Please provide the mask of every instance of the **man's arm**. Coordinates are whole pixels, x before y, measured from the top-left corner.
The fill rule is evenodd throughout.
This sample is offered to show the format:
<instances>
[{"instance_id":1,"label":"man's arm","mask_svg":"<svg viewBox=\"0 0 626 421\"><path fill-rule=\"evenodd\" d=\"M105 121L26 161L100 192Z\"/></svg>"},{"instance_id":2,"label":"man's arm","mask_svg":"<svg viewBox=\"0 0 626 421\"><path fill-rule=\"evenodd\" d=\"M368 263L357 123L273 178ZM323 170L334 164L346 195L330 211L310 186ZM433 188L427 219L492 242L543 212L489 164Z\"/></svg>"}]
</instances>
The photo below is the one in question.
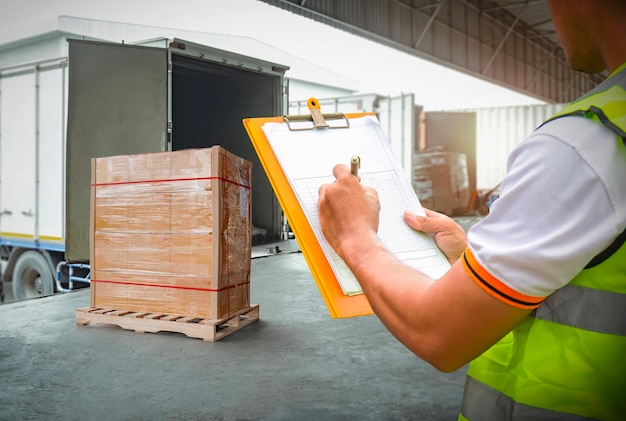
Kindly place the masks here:
<instances>
[{"instance_id":1,"label":"man's arm","mask_svg":"<svg viewBox=\"0 0 626 421\"><path fill-rule=\"evenodd\" d=\"M322 230L326 238L355 275L376 314L391 333L414 353L441 371L454 371L478 356L496 342L526 317L530 311L513 307L502 302L485 292L469 277L460 260L456 261L448 272L436 281L422 273L403 264L384 247L377 237L379 205L376 192L372 189L362 186L344 165L337 165L334 170L336 182L320 187L319 214Z\"/></svg>"}]
</instances>

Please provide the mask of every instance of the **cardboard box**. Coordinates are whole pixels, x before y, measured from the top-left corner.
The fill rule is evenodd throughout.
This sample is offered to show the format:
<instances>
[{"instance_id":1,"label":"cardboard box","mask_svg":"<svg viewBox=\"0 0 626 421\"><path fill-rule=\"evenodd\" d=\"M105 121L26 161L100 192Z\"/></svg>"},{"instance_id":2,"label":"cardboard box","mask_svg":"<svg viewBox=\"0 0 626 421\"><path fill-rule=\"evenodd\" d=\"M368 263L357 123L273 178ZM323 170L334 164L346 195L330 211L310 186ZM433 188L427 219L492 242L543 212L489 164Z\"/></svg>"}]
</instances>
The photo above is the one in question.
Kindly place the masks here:
<instances>
[{"instance_id":1,"label":"cardboard box","mask_svg":"<svg viewBox=\"0 0 626 421\"><path fill-rule=\"evenodd\" d=\"M92 160L91 214L91 306L133 311L152 312L220 320L250 307L251 211L251 163L230 153L219 146L209 148L98 158Z\"/></svg>"},{"instance_id":2,"label":"cardboard box","mask_svg":"<svg viewBox=\"0 0 626 421\"><path fill-rule=\"evenodd\" d=\"M469 200L469 182L467 170L466 158L465 154L449 152L444 150L437 149L435 150L426 150L415 154L415 164L413 178L413 187L423 207L450 215L457 209L466 207Z\"/></svg>"}]
</instances>

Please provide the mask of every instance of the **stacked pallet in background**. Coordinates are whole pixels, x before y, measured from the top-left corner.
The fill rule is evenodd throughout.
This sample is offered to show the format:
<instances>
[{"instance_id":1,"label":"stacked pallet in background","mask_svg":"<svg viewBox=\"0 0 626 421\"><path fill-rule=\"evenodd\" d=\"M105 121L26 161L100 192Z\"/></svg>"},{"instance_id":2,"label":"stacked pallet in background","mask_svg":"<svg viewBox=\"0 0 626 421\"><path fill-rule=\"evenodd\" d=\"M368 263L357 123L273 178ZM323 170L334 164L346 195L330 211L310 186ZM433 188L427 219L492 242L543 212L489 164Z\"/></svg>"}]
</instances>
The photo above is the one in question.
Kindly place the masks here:
<instances>
[{"instance_id":1,"label":"stacked pallet in background","mask_svg":"<svg viewBox=\"0 0 626 421\"><path fill-rule=\"evenodd\" d=\"M91 219L91 307L177 315L217 320L232 317L250 308L251 210L251 163L230 153L217 145L211 148L96 158L92 159Z\"/></svg>"},{"instance_id":2,"label":"stacked pallet in background","mask_svg":"<svg viewBox=\"0 0 626 421\"><path fill-rule=\"evenodd\" d=\"M441 148L435 148L421 151L415 154L414 164L413 187L423 207L450 215L454 213L454 209L466 208L469 200L470 195L466 155L447 151Z\"/></svg>"}]
</instances>

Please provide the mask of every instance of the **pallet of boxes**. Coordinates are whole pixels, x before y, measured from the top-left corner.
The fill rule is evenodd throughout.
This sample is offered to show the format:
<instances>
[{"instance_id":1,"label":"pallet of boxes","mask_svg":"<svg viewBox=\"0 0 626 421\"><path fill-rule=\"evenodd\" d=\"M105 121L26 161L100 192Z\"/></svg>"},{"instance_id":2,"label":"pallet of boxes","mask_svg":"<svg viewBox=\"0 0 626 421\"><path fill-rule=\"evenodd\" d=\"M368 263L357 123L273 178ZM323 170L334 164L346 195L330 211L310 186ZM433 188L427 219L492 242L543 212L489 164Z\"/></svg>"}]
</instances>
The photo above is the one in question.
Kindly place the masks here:
<instances>
[{"instance_id":1,"label":"pallet of boxes","mask_svg":"<svg viewBox=\"0 0 626 421\"><path fill-rule=\"evenodd\" d=\"M451 216L455 213L455 209L465 209L468 204L470 194L466 155L448 151L443 148L431 148L419 152L414 155L413 187L423 207Z\"/></svg>"},{"instance_id":2,"label":"pallet of boxes","mask_svg":"<svg viewBox=\"0 0 626 421\"><path fill-rule=\"evenodd\" d=\"M251 227L251 163L218 146L208 148L97 158L92 159L90 243L91 288L90 307L75 310L77 324L110 324L139 332L170 331L209 341L215 341L259 319L259 307L250 303Z\"/></svg>"}]
</instances>

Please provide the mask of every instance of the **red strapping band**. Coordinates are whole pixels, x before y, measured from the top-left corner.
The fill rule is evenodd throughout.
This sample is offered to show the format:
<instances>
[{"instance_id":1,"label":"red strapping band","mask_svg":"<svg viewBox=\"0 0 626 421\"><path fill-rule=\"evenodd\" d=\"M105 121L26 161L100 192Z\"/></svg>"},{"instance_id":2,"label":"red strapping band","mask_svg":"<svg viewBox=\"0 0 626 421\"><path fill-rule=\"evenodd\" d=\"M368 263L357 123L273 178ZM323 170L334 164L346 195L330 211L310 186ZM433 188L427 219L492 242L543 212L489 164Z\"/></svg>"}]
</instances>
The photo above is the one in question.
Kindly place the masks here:
<instances>
[{"instance_id":1,"label":"red strapping band","mask_svg":"<svg viewBox=\"0 0 626 421\"><path fill-rule=\"evenodd\" d=\"M171 179L153 180L131 181L120 182L100 183L95 183L90 185L93 187L120 185L140 184L149 183L160 183L182 181L208 180L212 180L216 179L248 189L251 189L251 187L222 177L211 176L213 177L197 177L185 178Z\"/></svg>"},{"instance_id":2,"label":"red strapping band","mask_svg":"<svg viewBox=\"0 0 626 421\"><path fill-rule=\"evenodd\" d=\"M138 286L155 287L171 289L176 289L191 290L213 292L219 292L238 287L246 285L250 283L250 281L243 282L235 285L230 285L226 287L219 289L214 289L198 287L190 287L174 285L169 285L155 284L145 283L129 282L109 280L99 279L92 279L91 282L96 283L106 283L128 285Z\"/></svg>"}]
</instances>

